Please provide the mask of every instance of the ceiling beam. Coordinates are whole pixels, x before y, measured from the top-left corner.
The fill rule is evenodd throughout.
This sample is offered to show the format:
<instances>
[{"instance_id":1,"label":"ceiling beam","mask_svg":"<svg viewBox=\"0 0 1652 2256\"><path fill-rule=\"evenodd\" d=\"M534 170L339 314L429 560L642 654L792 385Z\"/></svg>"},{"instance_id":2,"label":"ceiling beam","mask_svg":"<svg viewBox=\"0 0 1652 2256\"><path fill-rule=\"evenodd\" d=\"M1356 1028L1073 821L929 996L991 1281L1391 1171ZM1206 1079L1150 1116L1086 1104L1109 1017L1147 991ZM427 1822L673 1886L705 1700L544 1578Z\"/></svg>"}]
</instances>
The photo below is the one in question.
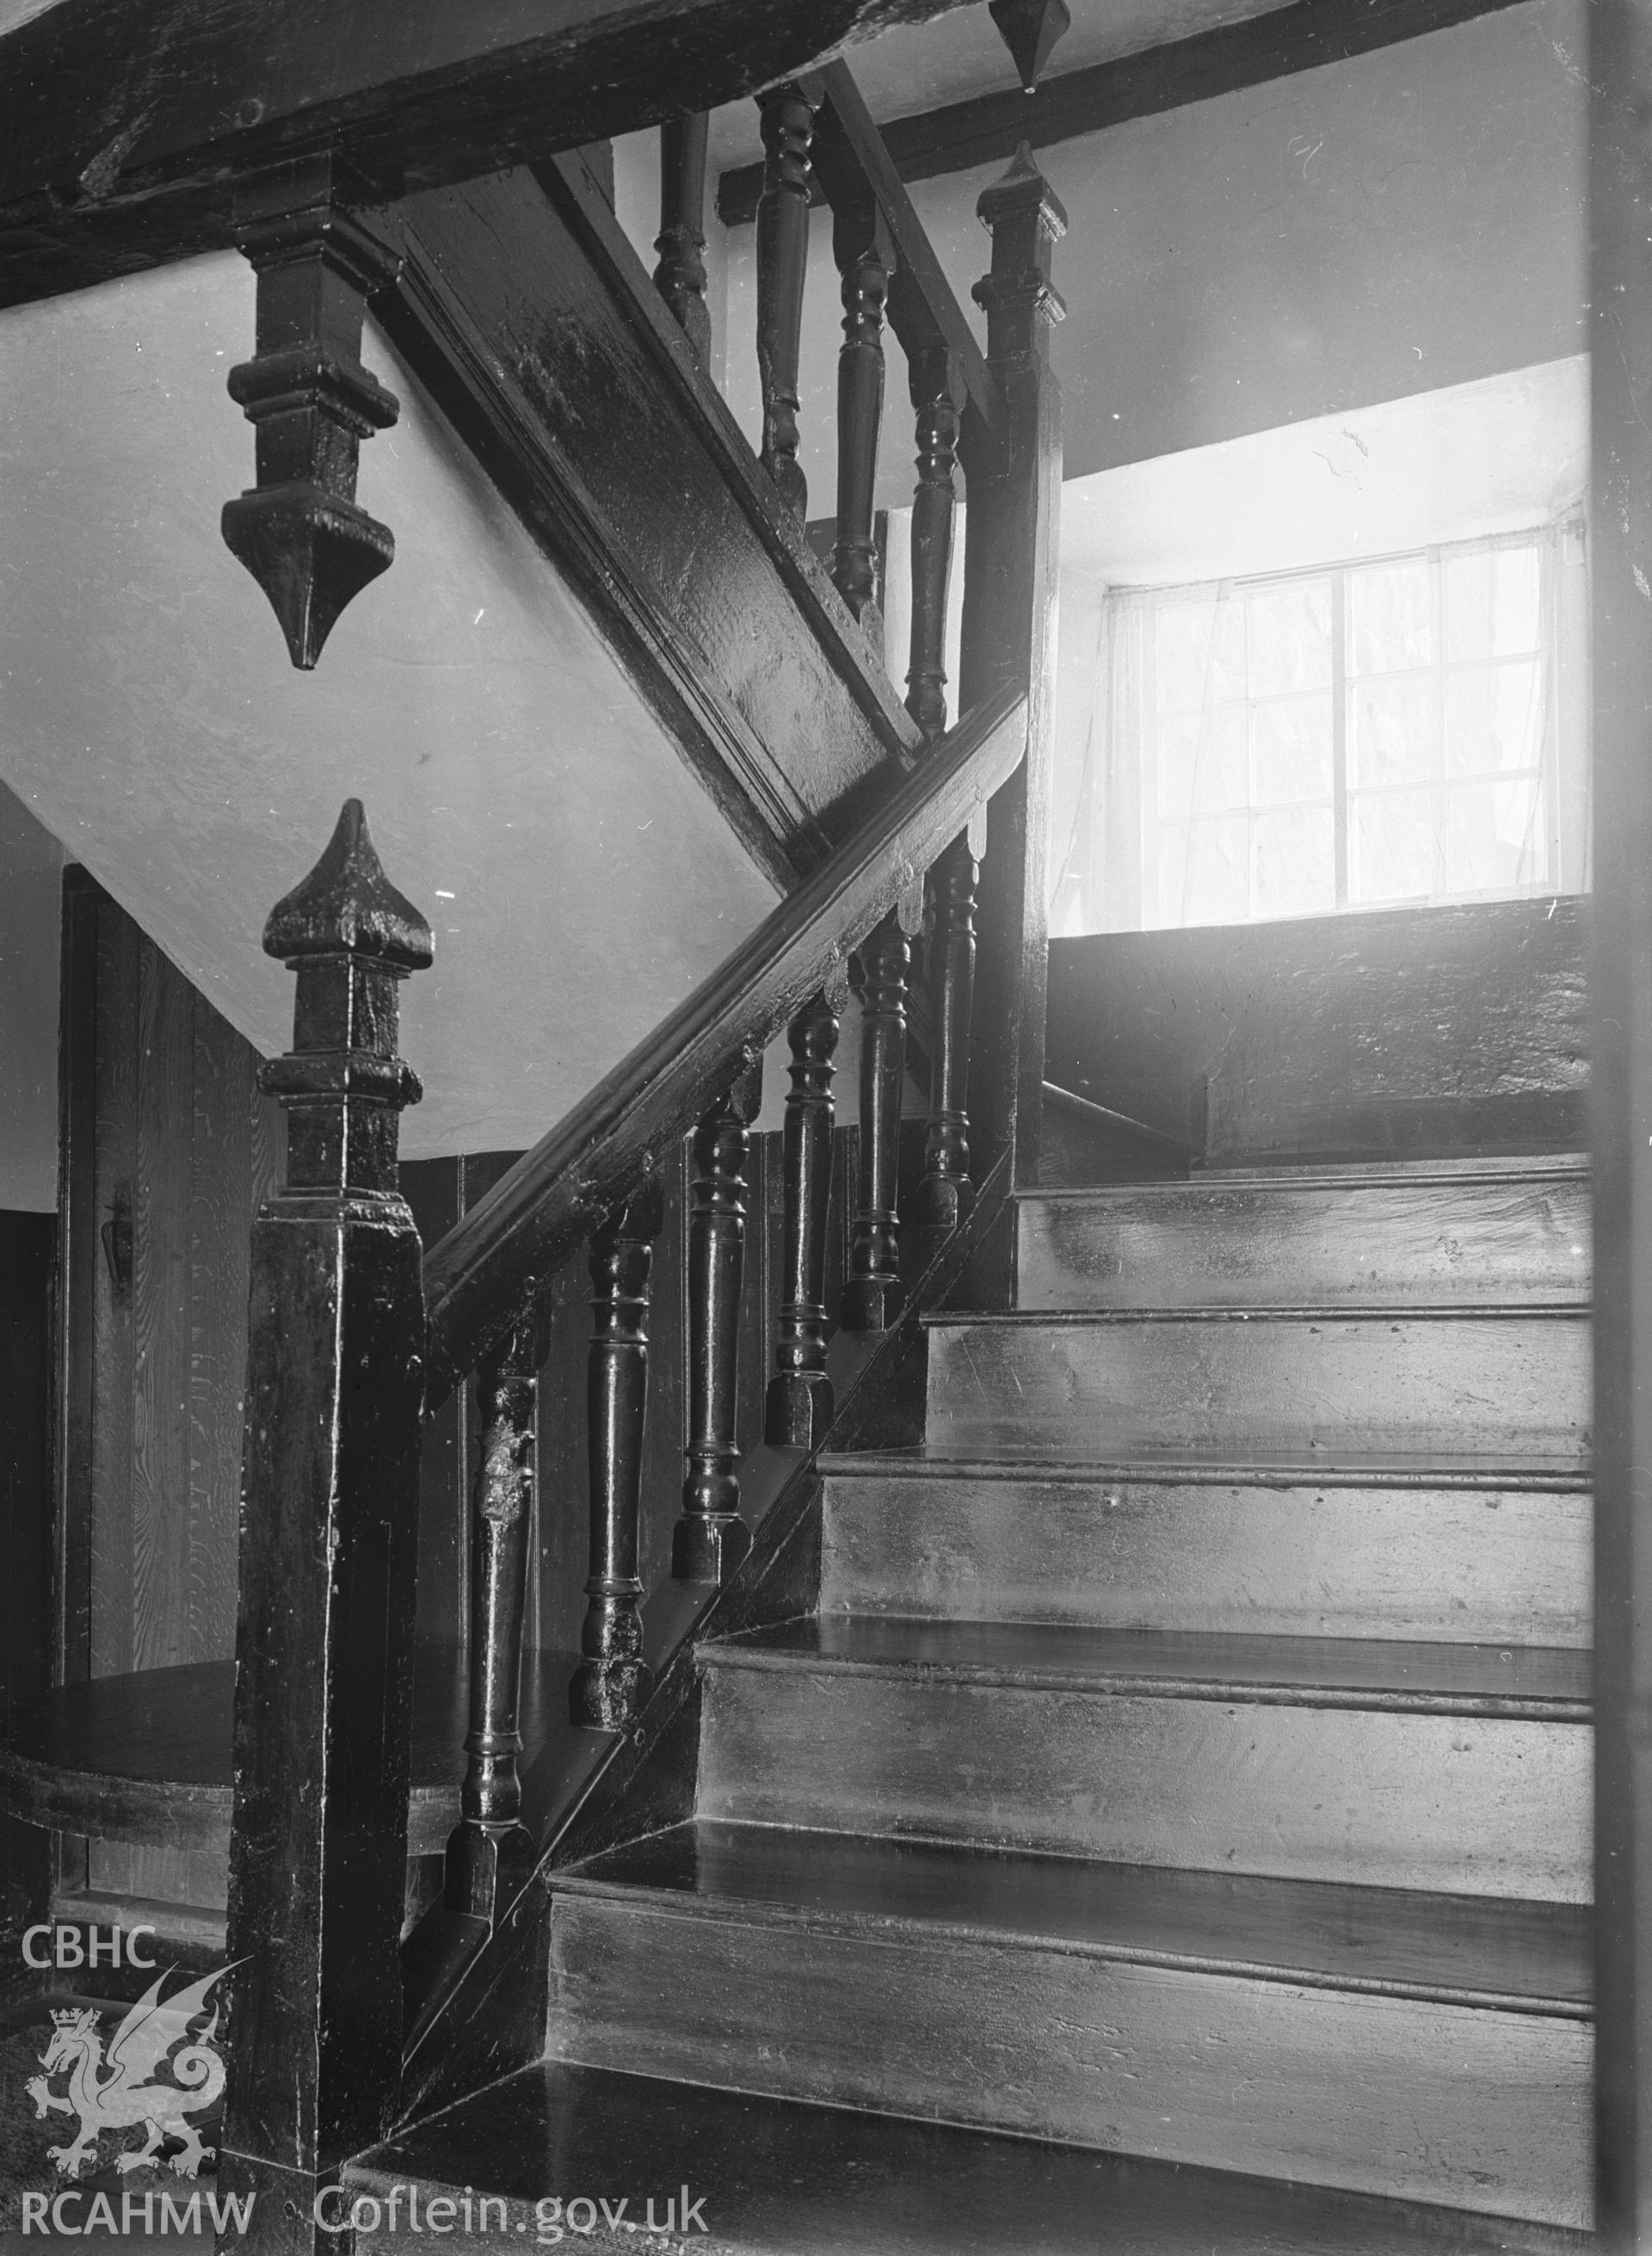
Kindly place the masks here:
<instances>
[{"instance_id":1,"label":"ceiling beam","mask_svg":"<svg viewBox=\"0 0 1652 2256\"><path fill-rule=\"evenodd\" d=\"M237 194L272 166L325 154L365 203L451 184L737 98L806 66L860 33L937 15L955 0L63 0L0 39L0 305L48 296L232 241Z\"/></svg>"},{"instance_id":2,"label":"ceiling beam","mask_svg":"<svg viewBox=\"0 0 1652 2256\"><path fill-rule=\"evenodd\" d=\"M1260 15L1048 79L1029 95L1015 87L886 123L880 130L894 168L907 183L1010 160L1023 140L1041 152L1065 140L1331 63L1486 15L1518 0L1292 0ZM752 222L762 187L762 165L753 164L722 173L717 202L718 216L729 226Z\"/></svg>"}]
</instances>

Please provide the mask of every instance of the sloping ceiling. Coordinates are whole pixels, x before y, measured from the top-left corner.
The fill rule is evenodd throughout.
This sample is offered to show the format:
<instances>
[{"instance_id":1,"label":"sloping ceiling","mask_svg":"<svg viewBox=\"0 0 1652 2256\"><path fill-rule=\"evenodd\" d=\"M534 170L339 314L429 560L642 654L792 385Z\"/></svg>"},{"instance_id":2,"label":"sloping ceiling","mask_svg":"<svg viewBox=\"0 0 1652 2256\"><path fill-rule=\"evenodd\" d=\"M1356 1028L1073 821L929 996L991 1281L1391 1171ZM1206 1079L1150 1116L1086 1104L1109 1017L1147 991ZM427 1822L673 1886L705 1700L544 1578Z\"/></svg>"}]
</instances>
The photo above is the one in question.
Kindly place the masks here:
<instances>
[{"instance_id":1,"label":"sloping ceiling","mask_svg":"<svg viewBox=\"0 0 1652 2256\"><path fill-rule=\"evenodd\" d=\"M425 1080L425 1103L407 1116L404 1147L412 1155L531 1143L766 913L773 898L559 580L371 328L364 357L402 398L401 422L363 448L360 499L396 532L397 560L343 615L314 675L293 672L263 595L221 543L220 504L252 481L252 433L223 390L226 370L251 349L253 278L240 257L225 253L0 316L0 776L262 1051L286 1047L291 982L258 946L266 911L314 862L348 794L362 797L385 868L435 927L436 966L406 989L403 1051Z\"/></svg>"}]
</instances>

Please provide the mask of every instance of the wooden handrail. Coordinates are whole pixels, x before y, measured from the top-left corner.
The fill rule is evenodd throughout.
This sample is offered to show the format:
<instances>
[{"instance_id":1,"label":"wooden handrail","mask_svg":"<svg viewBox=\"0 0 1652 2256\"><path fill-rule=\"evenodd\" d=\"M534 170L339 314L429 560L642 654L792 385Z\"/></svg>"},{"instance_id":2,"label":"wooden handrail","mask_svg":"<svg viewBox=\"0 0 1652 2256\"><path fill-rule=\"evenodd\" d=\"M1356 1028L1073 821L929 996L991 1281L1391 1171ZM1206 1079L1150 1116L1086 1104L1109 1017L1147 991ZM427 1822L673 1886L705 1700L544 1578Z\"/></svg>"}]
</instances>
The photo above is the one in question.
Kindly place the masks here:
<instances>
[{"instance_id":1,"label":"wooden handrail","mask_svg":"<svg viewBox=\"0 0 1652 2256\"><path fill-rule=\"evenodd\" d=\"M908 360L939 348L954 356L964 391L959 455L967 476L996 469L1001 454L999 390L849 67L841 59L818 73L822 98L811 154L814 174L826 201L836 210L869 200L882 212L896 256L888 278L888 320Z\"/></svg>"},{"instance_id":2,"label":"wooden handrail","mask_svg":"<svg viewBox=\"0 0 1652 2256\"><path fill-rule=\"evenodd\" d=\"M874 814L569 1113L426 1257L427 1407L434 1406L520 1317L548 1276L612 1207L658 1167L676 1139L695 1124L743 1061L769 1042L940 855L1020 762L1026 741L1027 695L1019 688L1000 692L964 719Z\"/></svg>"}]
</instances>

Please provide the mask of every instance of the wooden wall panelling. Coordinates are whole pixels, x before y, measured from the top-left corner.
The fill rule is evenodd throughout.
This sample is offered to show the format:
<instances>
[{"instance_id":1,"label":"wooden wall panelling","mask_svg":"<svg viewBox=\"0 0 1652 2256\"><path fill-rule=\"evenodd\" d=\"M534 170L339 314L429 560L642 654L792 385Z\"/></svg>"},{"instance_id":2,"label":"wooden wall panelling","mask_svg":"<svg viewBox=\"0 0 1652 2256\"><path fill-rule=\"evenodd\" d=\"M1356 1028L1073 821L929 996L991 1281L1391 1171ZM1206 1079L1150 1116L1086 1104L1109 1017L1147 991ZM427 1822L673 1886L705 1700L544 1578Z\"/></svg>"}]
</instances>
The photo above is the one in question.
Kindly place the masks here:
<instances>
[{"instance_id":1,"label":"wooden wall panelling","mask_svg":"<svg viewBox=\"0 0 1652 2256\"><path fill-rule=\"evenodd\" d=\"M43 1692L52 1681L52 1557L49 1463L51 1342L56 1220L53 1215L0 1210L0 1708ZM52 1875L46 1840L38 1829L0 1817L0 1949L15 1967L24 1927L43 1917Z\"/></svg>"},{"instance_id":2,"label":"wooden wall panelling","mask_svg":"<svg viewBox=\"0 0 1652 2256\"><path fill-rule=\"evenodd\" d=\"M75 1282L92 1300L93 1404L89 1455L90 1675L118 1674L136 1667L132 1639L132 1408L136 1382L135 1292L138 1042L140 935L133 922L105 899L98 904L95 929L95 1077L92 1231L82 1275ZM123 1247L124 1274L112 1274L109 1254L111 1223Z\"/></svg>"},{"instance_id":3,"label":"wooden wall panelling","mask_svg":"<svg viewBox=\"0 0 1652 2256\"><path fill-rule=\"evenodd\" d=\"M190 1484L189 1425L192 1331L190 1238L194 1105L194 994L150 941L139 944L132 1299L135 1351L131 1451L131 1653L136 1668L173 1666L187 1657Z\"/></svg>"},{"instance_id":4,"label":"wooden wall panelling","mask_svg":"<svg viewBox=\"0 0 1652 2256\"><path fill-rule=\"evenodd\" d=\"M237 1513L240 1477L238 1437L221 1406L241 1399L245 1370L233 1366L229 1355L242 1331L247 1297L255 1061L248 1047L216 1013L203 1006L194 1013L192 1117L188 1226L188 1514L186 1555L187 1644L179 1660L199 1661L222 1658L223 1645L215 1625L233 1621L237 1596Z\"/></svg>"},{"instance_id":5,"label":"wooden wall panelling","mask_svg":"<svg viewBox=\"0 0 1652 2256\"><path fill-rule=\"evenodd\" d=\"M66 883L63 1086L63 1367L59 1405L57 1666L62 1681L227 1657L233 1648L249 1234L253 1208L279 1174L285 1140L276 1108L256 1090L257 1055L115 903L78 871ZM224 1900L222 1854L92 1843L83 1854L69 1842L60 1857L59 1884L216 1908Z\"/></svg>"},{"instance_id":6,"label":"wooden wall panelling","mask_svg":"<svg viewBox=\"0 0 1652 2256\"><path fill-rule=\"evenodd\" d=\"M90 1264L102 1257L97 1241L95 1163L97 1033L96 991L98 893L85 871L73 865L64 873L60 1004L60 1183L53 1341L55 1359L52 1477L54 1514L52 1664L54 1681L79 1681L91 1673L91 1442L94 1413L94 1315Z\"/></svg>"},{"instance_id":7,"label":"wooden wall panelling","mask_svg":"<svg viewBox=\"0 0 1652 2256\"><path fill-rule=\"evenodd\" d=\"M1357 1158L1577 1148L1585 1140L1586 1032L1584 902L1567 897L1370 912L1285 923L1090 936L1050 944L1048 1072L1057 1084L1221 1160L1274 1156Z\"/></svg>"}]
</instances>

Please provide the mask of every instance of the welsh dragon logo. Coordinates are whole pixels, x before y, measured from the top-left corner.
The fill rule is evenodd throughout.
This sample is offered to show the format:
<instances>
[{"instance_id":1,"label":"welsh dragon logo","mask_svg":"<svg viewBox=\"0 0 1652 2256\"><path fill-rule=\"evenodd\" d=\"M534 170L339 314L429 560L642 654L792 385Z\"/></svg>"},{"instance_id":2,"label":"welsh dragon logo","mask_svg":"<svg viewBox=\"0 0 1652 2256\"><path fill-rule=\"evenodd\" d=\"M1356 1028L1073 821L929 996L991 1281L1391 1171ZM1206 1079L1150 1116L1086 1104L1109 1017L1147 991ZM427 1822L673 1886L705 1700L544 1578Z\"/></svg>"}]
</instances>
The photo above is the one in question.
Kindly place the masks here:
<instances>
[{"instance_id":1,"label":"welsh dragon logo","mask_svg":"<svg viewBox=\"0 0 1652 2256\"><path fill-rule=\"evenodd\" d=\"M207 1993L228 1969L219 1969L161 2002L163 1975L126 2013L104 2055L96 2009L74 2008L53 2012L53 2033L39 2063L47 2073L30 2079L25 2087L42 2120L53 2111L80 2117L80 2131L70 2144L47 2148L60 2176L74 2180L94 2153L100 2133L144 2126L146 2140L118 2154L115 2165L123 2173L159 2162L162 2146L169 2135L184 2142L170 2166L179 2175L194 2178L215 2149L204 2147L190 2116L204 2112L218 2100L225 2084L225 2065L212 2044L220 2016L215 2001L205 2031L171 2057L172 2083L150 2080L206 2008ZM67 2097L52 2092L50 2079L60 2073L68 2076Z\"/></svg>"}]
</instances>

